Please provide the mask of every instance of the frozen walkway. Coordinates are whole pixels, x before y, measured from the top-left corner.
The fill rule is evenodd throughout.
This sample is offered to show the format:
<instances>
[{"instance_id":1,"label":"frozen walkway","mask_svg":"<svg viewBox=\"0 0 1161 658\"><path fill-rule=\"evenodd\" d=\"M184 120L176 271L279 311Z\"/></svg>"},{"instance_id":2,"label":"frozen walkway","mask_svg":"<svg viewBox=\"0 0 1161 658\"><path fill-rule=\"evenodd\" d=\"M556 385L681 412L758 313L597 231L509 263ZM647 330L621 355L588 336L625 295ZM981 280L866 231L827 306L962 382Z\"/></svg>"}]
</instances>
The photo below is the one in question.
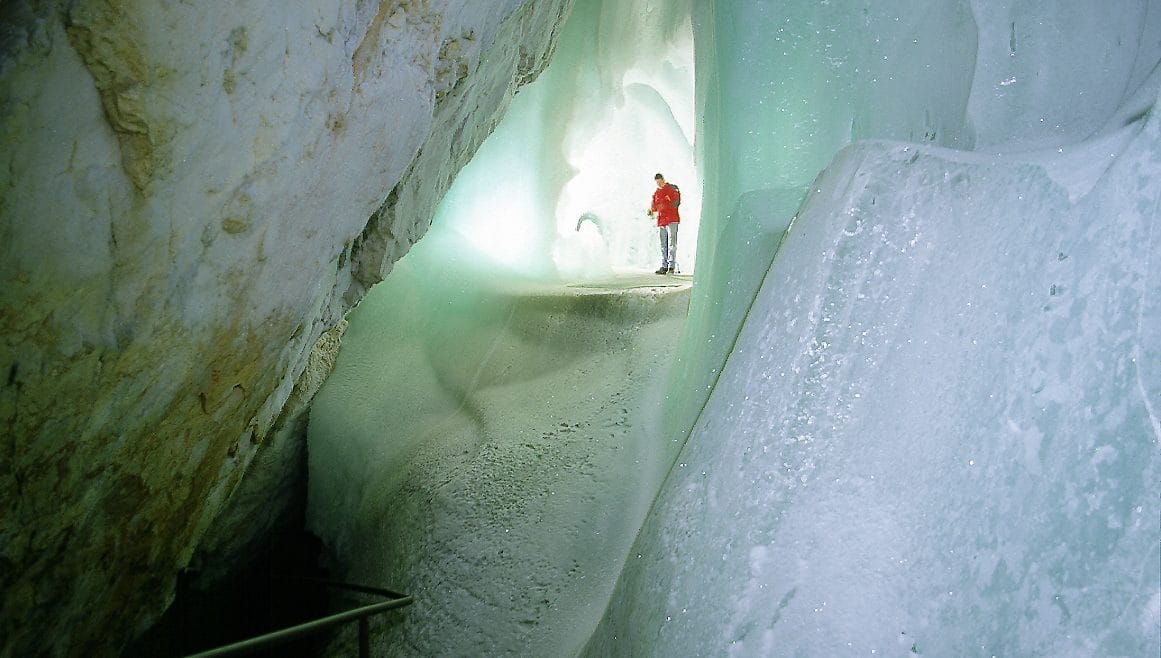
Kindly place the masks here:
<instances>
[{"instance_id":1,"label":"frozen walkway","mask_svg":"<svg viewBox=\"0 0 1161 658\"><path fill-rule=\"evenodd\" d=\"M349 571L338 575L362 582L391 584L416 595L416 606L375 634L379 655L496 655L515 648L527 655L563 655L580 648L596 624L665 468L658 418L664 377L685 320L691 277L634 274L565 285L440 281L403 268L365 300L351 322L335 373L315 401L311 431L311 526L337 553Z\"/></svg>"}]
</instances>

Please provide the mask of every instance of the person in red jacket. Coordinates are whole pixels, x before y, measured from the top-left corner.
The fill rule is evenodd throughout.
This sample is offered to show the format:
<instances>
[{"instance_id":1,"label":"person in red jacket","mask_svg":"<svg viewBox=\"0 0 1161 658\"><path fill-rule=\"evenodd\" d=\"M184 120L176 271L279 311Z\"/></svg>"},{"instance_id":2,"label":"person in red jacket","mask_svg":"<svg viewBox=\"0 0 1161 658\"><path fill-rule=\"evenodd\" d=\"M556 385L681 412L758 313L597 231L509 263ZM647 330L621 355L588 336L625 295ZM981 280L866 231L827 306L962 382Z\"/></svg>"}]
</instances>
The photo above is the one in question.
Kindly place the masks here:
<instances>
[{"instance_id":1,"label":"person in red jacket","mask_svg":"<svg viewBox=\"0 0 1161 658\"><path fill-rule=\"evenodd\" d=\"M677 268L676 261L677 239L680 217L678 209L681 197L680 191L676 185L667 183L662 173L657 173L654 178L658 189L653 193L652 202L649 211L650 217L655 217L659 228L661 252L661 267L655 272L659 274L674 273Z\"/></svg>"}]
</instances>

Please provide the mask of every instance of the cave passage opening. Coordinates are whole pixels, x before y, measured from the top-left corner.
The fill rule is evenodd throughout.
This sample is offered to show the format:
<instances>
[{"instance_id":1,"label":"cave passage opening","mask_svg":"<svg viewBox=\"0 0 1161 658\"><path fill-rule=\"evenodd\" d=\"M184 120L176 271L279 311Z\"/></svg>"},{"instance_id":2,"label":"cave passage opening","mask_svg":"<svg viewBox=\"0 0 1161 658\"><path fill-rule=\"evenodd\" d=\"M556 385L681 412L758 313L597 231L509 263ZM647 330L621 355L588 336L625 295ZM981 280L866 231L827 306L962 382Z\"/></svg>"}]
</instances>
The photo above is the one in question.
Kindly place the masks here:
<instances>
[{"instance_id":1,"label":"cave passage opening","mask_svg":"<svg viewBox=\"0 0 1161 658\"><path fill-rule=\"evenodd\" d=\"M700 176L695 160L694 41L690 9L658 11L645 2L615 3L588 0L575 3L551 62L536 80L521 88L505 116L468 165L462 168L438 209L426 241L439 244L441 258L470 262L470 268L505 271L540 280L573 282L605 279L618 274L651 271L659 259L657 228L647 212L654 187L654 174L660 172L682 192L678 261L684 274L693 273L702 198Z\"/></svg>"},{"instance_id":2,"label":"cave passage opening","mask_svg":"<svg viewBox=\"0 0 1161 658\"><path fill-rule=\"evenodd\" d=\"M430 230L351 313L334 370L311 404L307 528L324 540L332 572L343 580L383 585L413 594L440 615L402 615L377 641L425 651L471 654L484 645L542 656L578 651L597 624L635 536L683 438L669 435L664 412L671 389L669 376L689 309L702 197L695 155L694 34L690 2L667 5L580 0L574 5L549 66L518 93L504 118L455 180L436 212ZM660 238L649 208L658 171L682 190L677 276L656 275Z\"/></svg>"}]
</instances>

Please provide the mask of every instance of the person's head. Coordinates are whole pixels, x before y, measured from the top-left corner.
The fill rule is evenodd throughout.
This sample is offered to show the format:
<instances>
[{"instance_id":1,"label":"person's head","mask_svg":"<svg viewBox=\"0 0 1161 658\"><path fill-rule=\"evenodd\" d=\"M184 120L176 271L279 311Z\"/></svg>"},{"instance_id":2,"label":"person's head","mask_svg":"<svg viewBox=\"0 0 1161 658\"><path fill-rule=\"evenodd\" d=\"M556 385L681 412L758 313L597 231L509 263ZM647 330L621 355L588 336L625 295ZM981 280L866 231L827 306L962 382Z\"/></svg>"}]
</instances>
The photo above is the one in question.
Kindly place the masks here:
<instances>
[{"instance_id":1,"label":"person's head","mask_svg":"<svg viewBox=\"0 0 1161 658\"><path fill-rule=\"evenodd\" d=\"M664 186L666 182L664 177L661 173L657 173L654 178L656 183L658 187Z\"/></svg>"}]
</instances>

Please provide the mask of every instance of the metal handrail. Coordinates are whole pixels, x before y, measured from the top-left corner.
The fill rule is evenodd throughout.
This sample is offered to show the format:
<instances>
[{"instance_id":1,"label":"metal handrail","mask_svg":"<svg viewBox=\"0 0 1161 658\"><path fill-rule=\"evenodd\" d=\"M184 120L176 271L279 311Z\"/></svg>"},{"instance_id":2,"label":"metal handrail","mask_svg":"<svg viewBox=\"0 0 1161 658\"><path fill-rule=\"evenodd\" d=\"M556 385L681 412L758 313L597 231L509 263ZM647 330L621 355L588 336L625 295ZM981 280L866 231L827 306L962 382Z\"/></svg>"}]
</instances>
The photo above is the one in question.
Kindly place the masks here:
<instances>
[{"instance_id":1,"label":"metal handrail","mask_svg":"<svg viewBox=\"0 0 1161 658\"><path fill-rule=\"evenodd\" d=\"M369 616L389 610L407 606L414 602L414 597L383 589L361 585L308 577L292 577L293 579L316 583L336 588L387 597L392 600L367 605L316 619L188 656L187 658L211 658L240 655L282 643L352 621L359 621L359 654L361 658L369 658L370 648L370 633Z\"/></svg>"}]
</instances>

